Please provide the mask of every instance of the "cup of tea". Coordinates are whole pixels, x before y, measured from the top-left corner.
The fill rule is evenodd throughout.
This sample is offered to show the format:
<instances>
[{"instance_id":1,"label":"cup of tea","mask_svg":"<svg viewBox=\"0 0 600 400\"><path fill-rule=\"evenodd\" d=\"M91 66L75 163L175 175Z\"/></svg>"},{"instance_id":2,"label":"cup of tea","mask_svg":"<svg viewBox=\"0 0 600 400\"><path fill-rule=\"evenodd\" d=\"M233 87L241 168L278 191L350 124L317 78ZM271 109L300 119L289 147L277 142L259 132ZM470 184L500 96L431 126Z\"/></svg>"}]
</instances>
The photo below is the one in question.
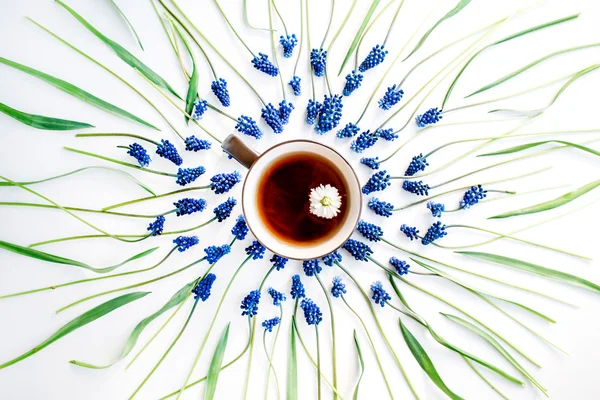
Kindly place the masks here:
<instances>
[{"instance_id":1,"label":"cup of tea","mask_svg":"<svg viewBox=\"0 0 600 400\"><path fill-rule=\"evenodd\" d=\"M248 169L242 191L242 209L249 229L261 244L274 253L286 258L303 260L319 258L335 251L349 239L359 220L362 207L361 187L358 178L350 164L336 151L329 147L320 143L308 140L293 140L277 144L261 154L244 144L240 138L232 134L227 137L222 144L222 148ZM341 204L335 217L331 218L323 218L311 213L309 197L311 190L321 185L334 187L341 198Z\"/></svg>"}]
</instances>

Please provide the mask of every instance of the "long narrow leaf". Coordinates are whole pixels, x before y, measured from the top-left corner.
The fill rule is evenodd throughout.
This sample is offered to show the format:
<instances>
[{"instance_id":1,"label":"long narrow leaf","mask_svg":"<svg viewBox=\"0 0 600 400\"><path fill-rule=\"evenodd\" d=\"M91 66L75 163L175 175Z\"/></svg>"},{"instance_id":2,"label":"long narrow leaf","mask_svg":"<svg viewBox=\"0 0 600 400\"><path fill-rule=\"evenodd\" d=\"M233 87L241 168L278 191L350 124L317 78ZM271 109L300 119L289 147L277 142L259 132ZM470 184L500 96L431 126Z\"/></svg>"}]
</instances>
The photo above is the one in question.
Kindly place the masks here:
<instances>
[{"instance_id":1,"label":"long narrow leaf","mask_svg":"<svg viewBox=\"0 0 600 400\"><path fill-rule=\"evenodd\" d=\"M360 373L353 392L353 400L358 400L359 389L362 378L364 374L365 366L363 357L359 341L357 335L356 330L354 330L354 332L353 336L359 362L360 368Z\"/></svg>"},{"instance_id":2,"label":"long narrow leaf","mask_svg":"<svg viewBox=\"0 0 600 400\"><path fill-rule=\"evenodd\" d=\"M498 219L543 212L562 206L593 190L600 185L600 179L589 183L571 192L565 194L555 199L532 206L507 212L505 213L490 217L489 219Z\"/></svg>"},{"instance_id":3,"label":"long narrow leaf","mask_svg":"<svg viewBox=\"0 0 600 400\"><path fill-rule=\"evenodd\" d=\"M542 141L529 143L521 145L511 147L501 150L494 152L478 155L478 157L501 155L510 154L518 152L550 143L555 143L562 144L567 146L576 148L583 151L588 152L597 156L600 156L600 152L595 150L575 143L559 140L548 140Z\"/></svg>"},{"instance_id":4,"label":"long narrow leaf","mask_svg":"<svg viewBox=\"0 0 600 400\"><path fill-rule=\"evenodd\" d=\"M136 40L141 49L144 50L141 40L134 27L125 14L116 3L114 0L109 0L109 1L115 8L126 23L130 29Z\"/></svg>"},{"instance_id":5,"label":"long narrow leaf","mask_svg":"<svg viewBox=\"0 0 600 400\"><path fill-rule=\"evenodd\" d=\"M431 27L423 36L419 41L415 47L410 53L403 61L405 61L415 53L425 42L434 30L441 24L446 20L452 17L457 14L469 4L472 0L460 0L455 7L446 14Z\"/></svg>"},{"instance_id":6,"label":"long narrow leaf","mask_svg":"<svg viewBox=\"0 0 600 400\"><path fill-rule=\"evenodd\" d=\"M149 294L151 292L134 292L117 297L97 306L72 320L63 326L47 339L27 352L11 360L0 365L0 370L17 363L35 354L63 337L84 326L104 316L121 307L139 299Z\"/></svg>"},{"instance_id":7,"label":"long narrow leaf","mask_svg":"<svg viewBox=\"0 0 600 400\"><path fill-rule=\"evenodd\" d=\"M212 358L207 377L204 394L204 400L212 400L215 394L219 376L221 371L221 367L227 345L230 326L229 322L227 327L220 338Z\"/></svg>"},{"instance_id":8,"label":"long narrow leaf","mask_svg":"<svg viewBox=\"0 0 600 400\"><path fill-rule=\"evenodd\" d=\"M554 280L574 286L583 288L600 293L600 286L584 279L570 274L548 268L524 261L495 254L479 252L464 252L457 252L457 253L485 261L502 265L536 275Z\"/></svg>"},{"instance_id":9,"label":"long narrow leaf","mask_svg":"<svg viewBox=\"0 0 600 400\"><path fill-rule=\"evenodd\" d=\"M194 107L194 103L198 95L198 85L199 75L198 71L195 57L191 48L188 42L183 34L176 24L170 21L172 25L183 42L187 50L192 62L192 73L190 77L188 89L186 96L186 105L185 109L186 113L185 120L186 118L186 123L189 123L188 115L192 115Z\"/></svg>"},{"instance_id":10,"label":"long narrow leaf","mask_svg":"<svg viewBox=\"0 0 600 400\"><path fill-rule=\"evenodd\" d=\"M57 0L55 1L64 8L74 17L87 29L108 46L116 53L116 55L133 68L137 70L153 83L166 89L178 98L182 99L171 86L160 76L132 54L120 45L104 35L94 27L75 11L61 1Z\"/></svg>"},{"instance_id":11,"label":"long narrow leaf","mask_svg":"<svg viewBox=\"0 0 600 400\"><path fill-rule=\"evenodd\" d=\"M292 325L290 329L290 340L289 345L288 358L287 371L286 400L298 400L298 387L297 356L296 341L295 328L292 321Z\"/></svg>"},{"instance_id":12,"label":"long narrow leaf","mask_svg":"<svg viewBox=\"0 0 600 400\"><path fill-rule=\"evenodd\" d=\"M71 130L89 128L93 128L93 125L86 123L49 117L45 116L26 113L12 108L6 104L0 103L0 112L5 114L24 124L28 125L34 128L45 130L56 130L60 131L65 130Z\"/></svg>"},{"instance_id":13,"label":"long narrow leaf","mask_svg":"<svg viewBox=\"0 0 600 400\"><path fill-rule=\"evenodd\" d=\"M426 373L432 382L449 397L454 400L462 400L463 398L456 394L445 384L428 355L418 341L399 318L399 323L403 337L412 354L421 367Z\"/></svg>"},{"instance_id":14,"label":"long narrow leaf","mask_svg":"<svg viewBox=\"0 0 600 400\"><path fill-rule=\"evenodd\" d=\"M369 9L363 20L361 25L358 30L349 48L345 57L338 73L338 77L341 74L346 64L355 50L367 26L369 21L374 13L379 4L381 0L373 0Z\"/></svg>"}]
</instances>

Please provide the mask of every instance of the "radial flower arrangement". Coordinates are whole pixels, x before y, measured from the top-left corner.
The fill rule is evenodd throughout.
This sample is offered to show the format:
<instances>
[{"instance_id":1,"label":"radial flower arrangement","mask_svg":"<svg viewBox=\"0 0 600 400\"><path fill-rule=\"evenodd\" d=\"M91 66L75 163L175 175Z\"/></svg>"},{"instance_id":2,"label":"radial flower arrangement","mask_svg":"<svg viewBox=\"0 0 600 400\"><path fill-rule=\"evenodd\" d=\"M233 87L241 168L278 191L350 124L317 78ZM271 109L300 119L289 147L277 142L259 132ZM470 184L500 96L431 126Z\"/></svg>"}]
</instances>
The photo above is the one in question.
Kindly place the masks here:
<instances>
[{"instance_id":1,"label":"radial flower arrangement","mask_svg":"<svg viewBox=\"0 0 600 400\"><path fill-rule=\"evenodd\" d=\"M1 72L20 74L38 84L46 84L127 124L115 134L93 126L91 113L74 120L36 113L42 100L17 108L8 91L0 99L0 124L22 123L35 135L66 131L53 137L58 149L88 165L68 172L59 165L45 165L61 174L16 180L13 166L2 165L0 190L28 196L28 201L0 201L0 209L38 208L41 216L54 211L84 226L87 233L26 243L11 239L10 225L4 228L0 249L35 262L82 269L86 277L47 286L8 290L0 298L16 309L20 296L48 296L84 284L88 295L55 310L72 316L44 340L32 342L29 351L8 343L0 350L0 369L36 362L37 354L88 325L118 331L101 323L104 317L146 297L146 309L138 305L135 323L111 360L97 361L55 357L52 363L68 362L93 374L122 362L145 373L122 398L180 398L192 387L203 386L205 399L226 398L224 383L232 365L245 372L235 375L236 397L319 398L369 398L383 393L392 398L425 398L412 382L421 373L448 398L459 399L472 378L488 387L479 397L505 396L503 385L527 385L547 394L529 364L540 366L528 352L515 345L515 324L539 341L563 351L530 323L531 318L557 322L513 293L523 291L547 301L569 304L561 293L547 294L519 282L499 280L485 270L490 263L600 294L600 286L571 272L562 272L547 263L525 261L525 246L588 263L587 256L520 237L520 232L560 217L555 216L510 232L498 220L543 213L570 203L600 187L600 179L534 204L523 199L523 208L500 212L487 204L530 193L558 189L535 186L534 176L547 170L528 159L564 149L585 154L585 162L598 163L600 154L590 143L559 134L598 133L598 129L522 133L518 130L542 118L573 84L592 75L600 65L579 66L576 72L507 96L469 103L455 95L479 67L471 61L499 45L518 46L520 37L576 25L578 14L532 24L520 31L510 31L505 23L525 11L506 9L497 21L481 26L471 17L467 36L452 38L454 15L470 13L469 1L460 1L435 22L428 17L436 12L420 6L418 15L409 15L404 5L414 0L374 1L357 16L356 2L267 1L249 12L247 1L236 5L214 0L201 17L221 21L252 63L247 76L228 58L231 53L177 0L157 0L144 5L154 12L170 50L165 56L177 61L168 82L142 52L156 45L144 39L144 31L111 1L139 47L132 46L132 39L90 24L88 10L57 1L52 6L80 30L109 49L115 62L139 75L135 84L87 53L87 45L79 47L46 27L46 21L27 20L64 49L99 67L95 72L112 77L111 84L132 92L152 113L148 121L116 105L120 99L99 97L63 79L0 56ZM241 190L246 170L219 148L225 138L206 128L225 121L242 137L288 139L289 125L318 142L330 134L337 151L347 156L362 182L363 209L354 233L335 251L315 259L291 260L271 252L252 235L241 208ZM555 91L546 107L484 109L483 113L516 115L518 125L503 133L465 139L439 135L432 149L406 149L411 140L457 123L454 111L473 108L473 114L492 103L506 101L547 86ZM64 204L44 194L47 188L93 168L99 171L92 177L119 175L145 195L100 207L86 207L79 200ZM457 333L451 337L474 336L495 356L445 340L412 303L414 290L445 304L442 315ZM101 266L59 255L52 244L98 247L103 242L127 251L129 258ZM482 306L507 318L503 336L479 314L464 309L427 285L444 280L447 288L483 301ZM326 182L312 191L306 206L315 218L334 219L348 200ZM559 49L479 88L466 98L486 92L558 55L600 46L596 43ZM183 370L180 379L163 382L164 393L149 393L148 381L162 379L163 365L184 342L192 343L178 363ZM468 364L463 378L450 381L427 353L454 352ZM519 175L488 178L485 173L523 160ZM435 155L449 146L475 145L441 165ZM356 354L356 377L343 377L337 361ZM437 254L452 253L478 262L476 272ZM132 220L138 229L132 233L114 233L111 220ZM454 51L449 60L434 65L425 77L412 75L421 66ZM508 290L506 296L478 288L477 280L487 280ZM519 137L526 142L494 152L483 147ZM461 220L480 211L492 212L487 220L472 226ZM512 250L499 254L484 246L502 240ZM367 367L382 378L385 385L361 379ZM400 28L409 20L422 21L411 36ZM343 108L354 105L365 107L357 119ZM116 147L94 147L86 141L115 141ZM465 243L464 230L483 237L476 243ZM170 343L159 351L155 338L169 336ZM381 79L369 97L368 87L380 71ZM366 126L362 118L368 113L380 125ZM526 180L531 189L518 191L515 180ZM241 6L245 23L230 17ZM447 169L451 178L441 182L436 173ZM136 254L128 249L139 241L145 249ZM74 67L65 64L59 76L68 76ZM65 139L75 129L75 148ZM96 291L98 281L106 281L106 291ZM317 25L317 13L324 15L327 23ZM261 106L241 100L246 93ZM145 365L136 361L148 348ZM417 85L404 85L409 78L422 81ZM370 30L382 26L385 38ZM182 320L173 318L181 310L188 315ZM150 176L156 177L151 187L143 182ZM256 88L275 97L265 100ZM157 208L161 197L169 207ZM595 243L592 234L580 240ZM175 292L165 281L177 282ZM235 108L237 118L224 111ZM201 333L190 329L202 323Z\"/></svg>"}]
</instances>

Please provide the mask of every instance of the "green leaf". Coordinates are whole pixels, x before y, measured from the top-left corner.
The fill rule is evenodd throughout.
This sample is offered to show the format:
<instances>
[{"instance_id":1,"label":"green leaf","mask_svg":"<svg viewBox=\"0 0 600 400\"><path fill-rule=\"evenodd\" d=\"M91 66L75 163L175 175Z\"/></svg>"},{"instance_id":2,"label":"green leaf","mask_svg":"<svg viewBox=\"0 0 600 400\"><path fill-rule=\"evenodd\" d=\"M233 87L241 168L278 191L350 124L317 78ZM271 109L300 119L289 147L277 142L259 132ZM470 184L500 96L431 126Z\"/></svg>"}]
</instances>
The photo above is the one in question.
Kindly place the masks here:
<instances>
[{"instance_id":1,"label":"green leaf","mask_svg":"<svg viewBox=\"0 0 600 400\"><path fill-rule=\"evenodd\" d=\"M169 310L179 305L189 297L197 282L193 281L182 288L160 309L151 315L140 321L132 331L129 336L120 354L116 360L109 364L102 366L87 363L75 360L71 360L70 363L82 367L94 369L103 369L108 368L125 358L134 348L140 336L146 327L157 318Z\"/></svg>"},{"instance_id":2,"label":"green leaf","mask_svg":"<svg viewBox=\"0 0 600 400\"><path fill-rule=\"evenodd\" d=\"M354 334L353 336L356 349L360 367L360 373L357 381L355 387L353 394L353 400L358 400L359 387L363 376L364 374L365 366L363 357L361 349L356 332L356 330L354 330Z\"/></svg>"},{"instance_id":3,"label":"green leaf","mask_svg":"<svg viewBox=\"0 0 600 400\"><path fill-rule=\"evenodd\" d=\"M134 28L132 24L124 13L116 3L114 0L109 0L109 1L116 9L128 26L132 32L141 49L144 50L141 40L139 36Z\"/></svg>"},{"instance_id":4,"label":"green leaf","mask_svg":"<svg viewBox=\"0 0 600 400\"><path fill-rule=\"evenodd\" d=\"M22 123L38 129L47 130L71 130L89 128L93 128L93 125L86 123L38 115L26 113L12 108L5 104L0 103L0 112L1 112L13 118Z\"/></svg>"},{"instance_id":5,"label":"green leaf","mask_svg":"<svg viewBox=\"0 0 600 400\"><path fill-rule=\"evenodd\" d=\"M423 348L417 340L403 323L401 319L399 319L399 323L403 337L412 354L421 367L426 373L433 383L449 397L454 400L463 399L463 398L456 394L446 385L437 371L433 363Z\"/></svg>"},{"instance_id":6,"label":"green leaf","mask_svg":"<svg viewBox=\"0 0 600 400\"><path fill-rule=\"evenodd\" d=\"M578 198L593 190L600 185L600 179L589 183L571 192L565 194L555 199L532 206L507 212L505 213L490 217L488 219L499 219L542 212L557 208Z\"/></svg>"},{"instance_id":7,"label":"green leaf","mask_svg":"<svg viewBox=\"0 0 600 400\"><path fill-rule=\"evenodd\" d=\"M367 26L369 21L374 13L380 2L380 0L373 0L369 9L363 20L363 21L356 34L349 48L342 64L338 73L338 77L341 74L346 64L355 50Z\"/></svg>"},{"instance_id":8,"label":"green leaf","mask_svg":"<svg viewBox=\"0 0 600 400\"><path fill-rule=\"evenodd\" d=\"M515 360L509 352L505 350L503 346L495 339L490 335L473 324L459 317L450 314L440 313L444 316L474 333L486 341L493 347L510 363L525 376L528 380L542 391L542 393L546 395L546 389L533 378L530 373Z\"/></svg>"},{"instance_id":9,"label":"green leaf","mask_svg":"<svg viewBox=\"0 0 600 400\"><path fill-rule=\"evenodd\" d=\"M198 95L198 84L199 76L197 67L195 57L191 48L188 42L177 25L170 20L171 25L174 27L177 33L182 40L188 52L192 62L192 73L190 77L188 89L186 96L186 105L185 110L187 115L185 117L187 123L189 123L188 115L192 115L194 107L194 103Z\"/></svg>"},{"instance_id":10,"label":"green leaf","mask_svg":"<svg viewBox=\"0 0 600 400\"><path fill-rule=\"evenodd\" d=\"M221 371L221 367L227 345L230 325L229 322L219 341L216 348L208 371L204 394L204 400L212 400L215 394L219 376Z\"/></svg>"},{"instance_id":11,"label":"green leaf","mask_svg":"<svg viewBox=\"0 0 600 400\"><path fill-rule=\"evenodd\" d=\"M116 53L116 55L133 68L137 70L149 80L157 85L166 89L179 99L182 99L171 86L160 76L132 54L120 45L107 37L90 24L80 15L60 0L55 1L64 8L74 17L87 29L108 46Z\"/></svg>"},{"instance_id":12,"label":"green leaf","mask_svg":"<svg viewBox=\"0 0 600 400\"><path fill-rule=\"evenodd\" d=\"M102 110L107 111L154 129L159 130L157 127L130 113L112 104L105 101L82 89L70 83L40 71L16 62L0 57L0 63L7 65L35 77L40 79L66 93Z\"/></svg>"},{"instance_id":13,"label":"green leaf","mask_svg":"<svg viewBox=\"0 0 600 400\"><path fill-rule=\"evenodd\" d=\"M548 268L524 261L499 255L480 252L474 252L462 251L456 253L485 261L502 265L536 275L542 277L547 278L578 287L594 291L600 293L600 286L584 279L570 274Z\"/></svg>"},{"instance_id":14,"label":"green leaf","mask_svg":"<svg viewBox=\"0 0 600 400\"><path fill-rule=\"evenodd\" d=\"M559 140L548 140L542 141L529 143L521 145L511 147L501 150L494 152L478 155L478 157L482 157L499 155L510 154L518 152L535 147L543 145L550 143L557 143L576 148L580 150L588 152L597 156L600 156L600 152L595 150L575 143Z\"/></svg>"},{"instance_id":15,"label":"green leaf","mask_svg":"<svg viewBox=\"0 0 600 400\"><path fill-rule=\"evenodd\" d=\"M469 4L472 0L460 0L455 7L451 10L433 25L423 36L411 52L403 61L405 61L413 55L425 42L434 30L442 23L446 20L456 15Z\"/></svg>"},{"instance_id":16,"label":"green leaf","mask_svg":"<svg viewBox=\"0 0 600 400\"><path fill-rule=\"evenodd\" d=\"M151 292L134 292L117 297L97 306L81 315L64 325L51 336L47 339L32 349L16 358L2 364L0 364L0 370L17 363L35 354L63 337L84 326L104 316L121 307L139 299L149 294Z\"/></svg>"},{"instance_id":17,"label":"green leaf","mask_svg":"<svg viewBox=\"0 0 600 400\"><path fill-rule=\"evenodd\" d=\"M298 381L297 360L296 339L294 326L292 326L290 330L290 338L288 354L287 376L286 395L286 400L298 400L298 390L297 385Z\"/></svg>"}]
</instances>

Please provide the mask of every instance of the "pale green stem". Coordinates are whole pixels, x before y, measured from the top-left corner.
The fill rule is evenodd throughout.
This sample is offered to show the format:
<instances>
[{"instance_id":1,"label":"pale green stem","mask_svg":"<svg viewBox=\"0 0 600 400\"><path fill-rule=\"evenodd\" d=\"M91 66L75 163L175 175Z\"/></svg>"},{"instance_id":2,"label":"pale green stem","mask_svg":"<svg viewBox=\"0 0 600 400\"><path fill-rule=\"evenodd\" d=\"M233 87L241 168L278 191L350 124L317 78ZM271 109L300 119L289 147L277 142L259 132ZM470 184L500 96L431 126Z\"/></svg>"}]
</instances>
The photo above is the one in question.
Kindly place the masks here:
<instances>
[{"instance_id":1,"label":"pale green stem","mask_svg":"<svg viewBox=\"0 0 600 400\"><path fill-rule=\"evenodd\" d=\"M284 31L287 38L288 35L288 30L284 20L279 10L276 5L276 4L274 0L271 0L271 2L276 13L284 28ZM271 31L275 31L271 25L270 29Z\"/></svg>"},{"instance_id":2,"label":"pale green stem","mask_svg":"<svg viewBox=\"0 0 600 400\"><path fill-rule=\"evenodd\" d=\"M283 72L281 69L278 59L276 44L275 32L273 28L272 8L275 8L274 0L267 0L268 2L267 7L268 5L269 26L271 30L271 42L274 60L277 67L280 73L278 74L281 86L283 100L286 100L285 85L283 78ZM287 29L286 32L287 35Z\"/></svg>"},{"instance_id":3,"label":"pale green stem","mask_svg":"<svg viewBox=\"0 0 600 400\"><path fill-rule=\"evenodd\" d=\"M391 22L387 32L384 40L382 46L386 45L393 28L399 14L400 10L401 10L404 3L404 0L402 0L398 6L398 7Z\"/></svg>"},{"instance_id":4,"label":"pale green stem","mask_svg":"<svg viewBox=\"0 0 600 400\"><path fill-rule=\"evenodd\" d=\"M317 384L318 400L321 400L321 369L320 348L320 343L318 329L318 324L315 324L316 345L317 349Z\"/></svg>"},{"instance_id":5,"label":"pale green stem","mask_svg":"<svg viewBox=\"0 0 600 400\"><path fill-rule=\"evenodd\" d=\"M263 333L263 348L266 356L268 360L269 364L268 373L269 371L269 374L272 369L275 380L277 391L277 398L279 399L281 398L280 393L280 389L278 377L275 369L273 365L271 356L269 354L266 343L266 336L267 330L265 329ZM268 390L268 380L267 378L267 382L265 398L267 398Z\"/></svg>"},{"instance_id":6,"label":"pale green stem","mask_svg":"<svg viewBox=\"0 0 600 400\"><path fill-rule=\"evenodd\" d=\"M0 202L0 206L19 206L40 208L59 209L63 209L71 211L87 212L92 213L96 213L108 215L120 216L138 218L155 218L162 215L166 215L175 211L152 215L134 214L114 212L82 208L65 206L61 208L57 206L45 204L30 203L18 202Z\"/></svg>"},{"instance_id":7,"label":"pale green stem","mask_svg":"<svg viewBox=\"0 0 600 400\"><path fill-rule=\"evenodd\" d=\"M325 42L329 33L332 23L334 13L335 9L335 1L337 0L331 0L331 11L326 31L322 40L320 47L321 49L325 47Z\"/></svg>"},{"instance_id":8,"label":"pale green stem","mask_svg":"<svg viewBox=\"0 0 600 400\"><path fill-rule=\"evenodd\" d=\"M268 28L262 28L256 27L251 24L248 16L247 7L247 0L244 0L243 2L244 14L244 18L246 25L252 29L257 30L270 31L270 29Z\"/></svg>"},{"instance_id":9,"label":"pale green stem","mask_svg":"<svg viewBox=\"0 0 600 400\"><path fill-rule=\"evenodd\" d=\"M465 361L478 376L493 390L504 399L507 400L511 400L507 397L501 392L474 366L470 360L465 357L461 355L461 356Z\"/></svg>"},{"instance_id":10,"label":"pale green stem","mask_svg":"<svg viewBox=\"0 0 600 400\"><path fill-rule=\"evenodd\" d=\"M363 41L373 26L375 26L380 17L385 14L388 8L391 7L396 0L390 0L368 25L360 39L356 47L355 54L355 65L354 70L358 70L358 62L360 50Z\"/></svg>"},{"instance_id":11,"label":"pale green stem","mask_svg":"<svg viewBox=\"0 0 600 400\"><path fill-rule=\"evenodd\" d=\"M296 76L299 63L301 57L303 41L304 41L305 18L305 10L303 4L303 0L300 0L300 11L301 23L300 30L301 28L300 34L300 38L298 46L298 54L296 58L293 75ZM310 51L310 46L309 48L309 53Z\"/></svg>"},{"instance_id":12,"label":"pale green stem","mask_svg":"<svg viewBox=\"0 0 600 400\"><path fill-rule=\"evenodd\" d=\"M106 207L102 208L102 211L106 211L117 208L149 200L161 198L190 191L200 190L207 189L211 187L210 185L205 185L203 186L198 186L185 188L174 191L161 194L154 196L149 196L128 201L116 204Z\"/></svg>"},{"instance_id":13,"label":"pale green stem","mask_svg":"<svg viewBox=\"0 0 600 400\"><path fill-rule=\"evenodd\" d=\"M226 22L235 35L241 43L249 52L253 57L257 57L256 56L238 33L232 24L217 0L213 0L213 1L219 10L219 11L224 18Z\"/></svg>"},{"instance_id":14,"label":"pale green stem","mask_svg":"<svg viewBox=\"0 0 600 400\"><path fill-rule=\"evenodd\" d=\"M332 47L343 30L353 11L356 5L357 1L358 0L353 0L353 1L340 26L334 35L327 49L327 54L331 54ZM327 82L329 82L329 78L328 74L329 68L326 68L325 71Z\"/></svg>"},{"instance_id":15,"label":"pale green stem","mask_svg":"<svg viewBox=\"0 0 600 400\"><path fill-rule=\"evenodd\" d=\"M333 383L336 388L338 386L337 375L337 359L336 340L335 319L334 315L332 302L328 292L320 278L319 274L314 274L322 289L327 302L330 314L331 325L332 343L332 363ZM335 392L332 398L337 399Z\"/></svg>"},{"instance_id":16,"label":"pale green stem","mask_svg":"<svg viewBox=\"0 0 600 400\"><path fill-rule=\"evenodd\" d=\"M271 356L273 357L276 345L279 335L283 319L283 309L281 303L279 306L280 312L279 316L280 322L277 327L275 335L271 348L270 355L267 352L267 357L269 360L270 368L268 369L265 386L265 400L268 400L269 389L270 375L272 369L275 374L275 370L272 364ZM280 393L279 382L276 376L276 382L278 393L278 400L280 397ZM265 352L267 351L265 347Z\"/></svg>"}]
</instances>

